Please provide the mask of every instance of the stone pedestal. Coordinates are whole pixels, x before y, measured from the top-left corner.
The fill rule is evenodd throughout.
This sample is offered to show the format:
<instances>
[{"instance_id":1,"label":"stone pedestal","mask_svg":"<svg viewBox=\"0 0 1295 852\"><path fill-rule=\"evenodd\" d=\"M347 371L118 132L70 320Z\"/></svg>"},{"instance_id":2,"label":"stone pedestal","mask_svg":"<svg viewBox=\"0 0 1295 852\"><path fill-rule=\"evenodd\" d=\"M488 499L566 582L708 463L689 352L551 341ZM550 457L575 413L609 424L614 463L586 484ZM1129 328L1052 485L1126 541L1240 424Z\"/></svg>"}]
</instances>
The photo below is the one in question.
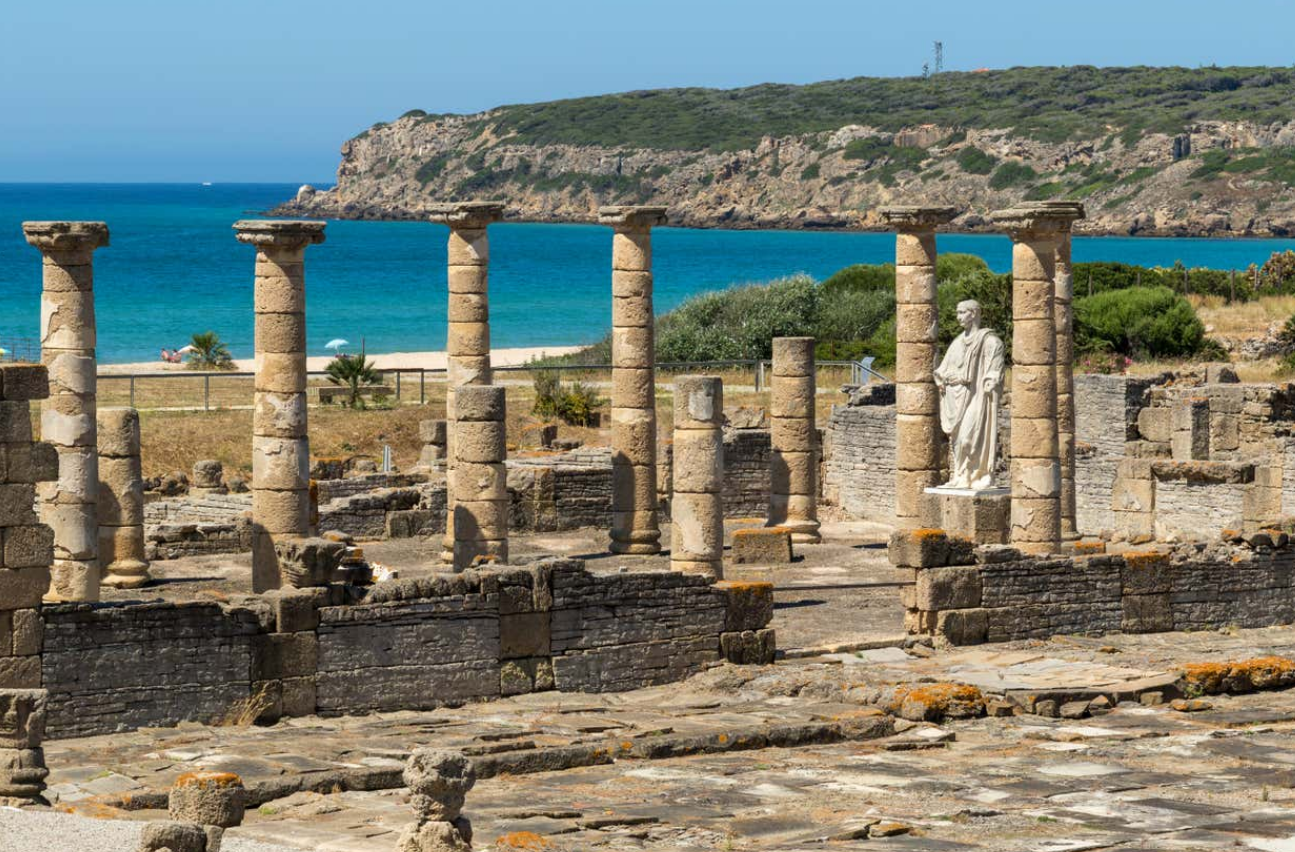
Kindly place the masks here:
<instances>
[{"instance_id":1,"label":"stone pedestal","mask_svg":"<svg viewBox=\"0 0 1295 852\"><path fill-rule=\"evenodd\" d=\"M978 544L1007 544L1009 536L1011 509L1011 491L1007 488L971 489L937 487L925 489L927 496L937 504L941 520L939 527L951 535L969 539Z\"/></svg>"},{"instance_id":2,"label":"stone pedestal","mask_svg":"<svg viewBox=\"0 0 1295 852\"><path fill-rule=\"evenodd\" d=\"M268 221L246 220L234 224L238 241L257 247L254 295L255 323L255 392L253 422L253 470L251 487L253 500L253 591L259 593L282 586L274 542L311 535L306 387L304 251L308 246L324 242L325 223L312 221Z\"/></svg>"},{"instance_id":3,"label":"stone pedestal","mask_svg":"<svg viewBox=\"0 0 1295 852\"><path fill-rule=\"evenodd\" d=\"M48 599L55 601L99 601L98 526L97 516L98 464L96 445L96 340L92 258L94 250L109 243L108 227L103 222L27 222L23 224L25 238L43 254L43 288L41 302L41 353L49 374L49 398L42 404L41 423L42 440L54 445L59 455L59 481L41 487L41 519L54 530L55 556Z\"/></svg>"},{"instance_id":4,"label":"stone pedestal","mask_svg":"<svg viewBox=\"0 0 1295 852\"><path fill-rule=\"evenodd\" d=\"M429 218L433 222L449 226L447 265L448 287L446 438L447 517L453 517L455 494L454 482L456 421L455 404L457 389L464 386L489 385L492 381L489 335L488 289L489 247L487 227L504 216L503 202L463 202L432 205ZM448 522L443 539L442 561L455 563L454 525Z\"/></svg>"},{"instance_id":5,"label":"stone pedestal","mask_svg":"<svg viewBox=\"0 0 1295 852\"><path fill-rule=\"evenodd\" d=\"M48 772L45 763L42 745L46 722L47 691L37 689L0 689L0 805L44 804L42 797Z\"/></svg>"},{"instance_id":6,"label":"stone pedestal","mask_svg":"<svg viewBox=\"0 0 1295 852\"><path fill-rule=\"evenodd\" d=\"M1074 540L1079 537L1076 514L1075 457L1075 427L1076 421L1073 370L1075 358L1073 328L1073 272L1071 262L1071 235L1068 221L1065 228L1060 231L1055 259L1055 296L1054 315L1056 334L1056 352L1058 439L1061 474L1061 531L1063 540ZM1081 219L1085 216L1083 205L1076 202L1051 202L1051 208L1061 213L1072 212L1074 219Z\"/></svg>"},{"instance_id":7,"label":"stone pedestal","mask_svg":"<svg viewBox=\"0 0 1295 852\"><path fill-rule=\"evenodd\" d=\"M612 381L611 406L613 460L613 515L610 548L613 553L652 554L661 550L656 480L657 461L654 353L654 326L651 228L666 223L666 208L647 206L612 206L599 209L599 222L614 227L612 283Z\"/></svg>"},{"instance_id":8,"label":"stone pedestal","mask_svg":"<svg viewBox=\"0 0 1295 852\"><path fill-rule=\"evenodd\" d=\"M456 499L450 516L454 545L453 566L457 572L471 567L477 557L491 557L502 563L508 562L509 499L505 464L506 452L506 407L504 386L468 385L459 388L456 395L456 431L453 443L455 455L453 485Z\"/></svg>"},{"instance_id":9,"label":"stone pedestal","mask_svg":"<svg viewBox=\"0 0 1295 852\"><path fill-rule=\"evenodd\" d=\"M790 529L794 543L817 543L821 541L817 511L818 475L814 339L807 337L773 339L770 421L771 425L771 486L768 526Z\"/></svg>"},{"instance_id":10,"label":"stone pedestal","mask_svg":"<svg viewBox=\"0 0 1295 852\"><path fill-rule=\"evenodd\" d=\"M1043 203L1027 203L992 214L995 222L1013 239L1013 316L1011 412L1011 472L1012 506L1010 542L1026 553L1058 553L1061 541L1061 479L1057 399L1055 291L1055 262L1061 235L1068 231L1075 214L1073 207Z\"/></svg>"},{"instance_id":11,"label":"stone pedestal","mask_svg":"<svg viewBox=\"0 0 1295 852\"><path fill-rule=\"evenodd\" d=\"M938 359L938 319L935 228L952 220L960 212L954 207L917 206L897 206L882 209L882 217L898 231L896 242L896 524L903 529L936 525L936 519L924 516L923 489L940 484L944 441L939 420L939 395L933 375Z\"/></svg>"},{"instance_id":12,"label":"stone pedestal","mask_svg":"<svg viewBox=\"0 0 1295 852\"><path fill-rule=\"evenodd\" d=\"M149 578L145 548L143 487L140 452L140 427L138 411L128 408L102 409L98 414L99 487L98 495L99 541L99 560L103 568L101 584L116 588L137 588L146 584Z\"/></svg>"},{"instance_id":13,"label":"stone pedestal","mask_svg":"<svg viewBox=\"0 0 1295 852\"><path fill-rule=\"evenodd\" d=\"M445 420L425 420L419 422L420 436L423 443L418 463L417 468L426 471L440 471L446 466L447 428Z\"/></svg>"},{"instance_id":14,"label":"stone pedestal","mask_svg":"<svg viewBox=\"0 0 1295 852\"><path fill-rule=\"evenodd\" d=\"M674 384L673 489L671 508L671 568L676 571L704 574L718 579L722 578L724 528L722 499L723 481L723 414L722 381L719 377L696 376L679 376Z\"/></svg>"}]
</instances>

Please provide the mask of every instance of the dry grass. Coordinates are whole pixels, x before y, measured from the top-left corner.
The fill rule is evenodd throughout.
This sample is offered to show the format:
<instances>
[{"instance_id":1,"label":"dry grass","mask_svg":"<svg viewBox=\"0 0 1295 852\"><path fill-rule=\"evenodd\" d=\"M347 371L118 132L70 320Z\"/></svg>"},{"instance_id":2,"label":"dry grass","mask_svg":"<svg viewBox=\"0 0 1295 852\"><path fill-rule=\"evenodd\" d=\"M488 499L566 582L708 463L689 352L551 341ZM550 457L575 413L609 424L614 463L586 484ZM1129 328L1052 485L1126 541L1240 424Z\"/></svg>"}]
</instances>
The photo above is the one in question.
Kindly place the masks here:
<instances>
[{"instance_id":1,"label":"dry grass","mask_svg":"<svg viewBox=\"0 0 1295 852\"><path fill-rule=\"evenodd\" d=\"M213 720L212 725L218 727L251 727L274 703L269 693L269 687L264 684L246 698L234 702L222 717Z\"/></svg>"},{"instance_id":2,"label":"dry grass","mask_svg":"<svg viewBox=\"0 0 1295 852\"><path fill-rule=\"evenodd\" d=\"M1234 337L1260 337L1266 334L1273 324L1283 322L1295 312L1295 296L1267 296L1250 302L1228 304L1219 296L1188 296L1189 300L1210 334Z\"/></svg>"}]
</instances>

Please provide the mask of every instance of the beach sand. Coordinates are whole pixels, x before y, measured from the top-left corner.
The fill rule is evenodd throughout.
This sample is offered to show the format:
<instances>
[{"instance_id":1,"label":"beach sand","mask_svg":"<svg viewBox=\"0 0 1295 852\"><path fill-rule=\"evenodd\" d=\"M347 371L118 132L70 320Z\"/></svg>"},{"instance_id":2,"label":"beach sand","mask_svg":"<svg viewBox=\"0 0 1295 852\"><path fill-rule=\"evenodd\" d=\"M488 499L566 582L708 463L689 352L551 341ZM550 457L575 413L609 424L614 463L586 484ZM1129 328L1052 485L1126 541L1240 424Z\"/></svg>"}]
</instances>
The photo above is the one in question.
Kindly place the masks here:
<instances>
[{"instance_id":1,"label":"beach sand","mask_svg":"<svg viewBox=\"0 0 1295 852\"><path fill-rule=\"evenodd\" d=\"M427 369L446 369L448 355L443 351L423 352L365 353L378 370L402 369L406 370ZM551 347L502 348L492 350L491 357L493 366L516 366L543 355L561 355L578 351L582 346L556 346ZM185 372L188 368L183 364L169 364L158 361L114 364L98 364L99 374L134 374L176 372ZM322 372L333 356L308 357L307 368L309 372ZM252 372L254 368L253 359L237 359L233 362L239 372Z\"/></svg>"}]
</instances>

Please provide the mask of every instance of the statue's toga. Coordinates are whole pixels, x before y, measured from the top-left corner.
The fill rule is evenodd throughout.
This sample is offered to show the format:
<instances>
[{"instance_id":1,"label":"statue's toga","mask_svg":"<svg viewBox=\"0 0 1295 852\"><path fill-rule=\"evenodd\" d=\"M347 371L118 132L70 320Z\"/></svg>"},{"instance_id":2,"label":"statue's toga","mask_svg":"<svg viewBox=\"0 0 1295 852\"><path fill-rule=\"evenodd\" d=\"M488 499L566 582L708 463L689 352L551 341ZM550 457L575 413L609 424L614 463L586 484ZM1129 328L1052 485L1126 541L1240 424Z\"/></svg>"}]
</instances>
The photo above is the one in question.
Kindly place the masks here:
<instances>
[{"instance_id":1,"label":"statue's toga","mask_svg":"<svg viewBox=\"0 0 1295 852\"><path fill-rule=\"evenodd\" d=\"M950 457L950 479L943 487L977 489L991 488L997 456L998 422L1004 366L1004 344L993 331L980 328L982 306L974 300L966 300L957 305L958 321L964 330L950 345L933 377L941 393L941 427L949 437Z\"/></svg>"}]
</instances>

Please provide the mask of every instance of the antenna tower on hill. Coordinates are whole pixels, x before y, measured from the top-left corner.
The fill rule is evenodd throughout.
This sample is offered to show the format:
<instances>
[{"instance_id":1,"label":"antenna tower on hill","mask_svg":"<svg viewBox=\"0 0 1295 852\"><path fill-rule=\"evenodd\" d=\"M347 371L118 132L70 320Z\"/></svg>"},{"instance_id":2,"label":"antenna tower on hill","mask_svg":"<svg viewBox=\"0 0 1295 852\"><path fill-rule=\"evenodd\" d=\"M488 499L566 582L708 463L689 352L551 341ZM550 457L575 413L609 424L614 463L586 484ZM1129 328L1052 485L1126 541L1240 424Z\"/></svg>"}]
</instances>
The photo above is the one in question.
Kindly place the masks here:
<instances>
[{"instance_id":1,"label":"antenna tower on hill","mask_svg":"<svg viewBox=\"0 0 1295 852\"><path fill-rule=\"evenodd\" d=\"M934 41L934 72L937 74L941 73L943 69L943 46L942 41Z\"/></svg>"}]
</instances>

